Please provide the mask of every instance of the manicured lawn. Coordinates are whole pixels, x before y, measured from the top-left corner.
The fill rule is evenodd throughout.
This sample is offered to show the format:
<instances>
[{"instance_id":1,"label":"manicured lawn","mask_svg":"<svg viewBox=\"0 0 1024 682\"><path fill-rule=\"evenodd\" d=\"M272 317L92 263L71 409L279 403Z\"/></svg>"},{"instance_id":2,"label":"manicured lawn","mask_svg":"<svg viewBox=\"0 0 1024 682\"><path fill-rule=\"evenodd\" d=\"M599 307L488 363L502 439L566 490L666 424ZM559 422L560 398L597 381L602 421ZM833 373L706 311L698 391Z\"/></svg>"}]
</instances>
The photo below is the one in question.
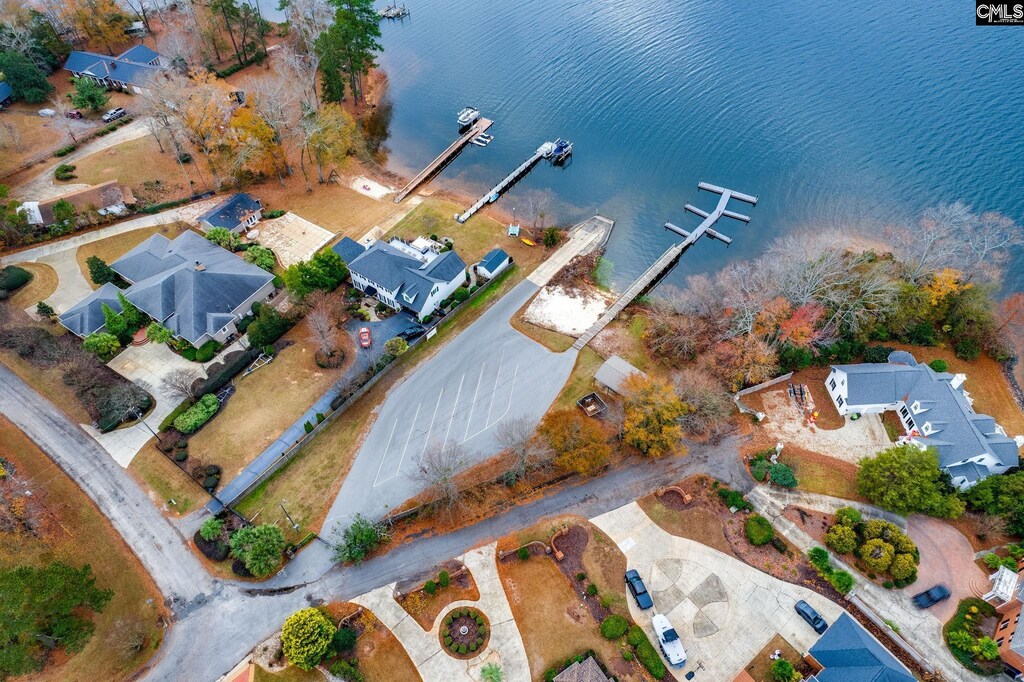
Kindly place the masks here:
<instances>
[{"instance_id":1,"label":"manicured lawn","mask_svg":"<svg viewBox=\"0 0 1024 682\"><path fill-rule=\"evenodd\" d=\"M37 514L38 537L25 533L4 535L0 566L7 568L22 565L42 566L54 561L62 561L76 567L89 563L100 587L113 589L114 597L103 612L92 617L97 629L83 651L65 660L62 656L32 680L125 680L152 656L161 642L163 631L157 620L165 615L162 597L140 563L88 497L19 430L0 416L0 440L3 444L3 457L14 464L16 481L27 482L32 495L28 513ZM123 653L117 645L129 629L139 628L147 641L137 654Z\"/></svg>"},{"instance_id":2,"label":"manicured lawn","mask_svg":"<svg viewBox=\"0 0 1024 682\"><path fill-rule=\"evenodd\" d=\"M144 487L153 503L165 513L176 515L184 515L203 505L209 499L189 477L163 454L158 451L152 440L138 452L127 469L139 483Z\"/></svg>"},{"instance_id":3,"label":"manicured lawn","mask_svg":"<svg viewBox=\"0 0 1024 682\"><path fill-rule=\"evenodd\" d=\"M54 269L48 265L41 263L22 263L17 266L33 274L29 283L20 288L9 300L10 306L22 309L27 308L49 297L57 288L58 278Z\"/></svg>"},{"instance_id":4,"label":"manicured lawn","mask_svg":"<svg viewBox=\"0 0 1024 682\"><path fill-rule=\"evenodd\" d=\"M409 209L404 205L395 205L389 198L379 201L355 191L343 184L335 183L317 184L315 168L309 170L314 191L308 193L296 160L295 171L291 177L286 179L284 188L274 178L248 190L259 196L265 208L288 210L334 233L358 239L375 226L382 225L393 215L403 213Z\"/></svg>"},{"instance_id":5,"label":"manicured lawn","mask_svg":"<svg viewBox=\"0 0 1024 682\"><path fill-rule=\"evenodd\" d=\"M603 364L604 359L588 346L578 353L576 362L567 382L553 404L552 409L565 409L574 408L577 400L593 391L595 387L593 381L594 376L598 368ZM607 402L610 398L606 394L604 398Z\"/></svg>"},{"instance_id":6,"label":"manicured lawn","mask_svg":"<svg viewBox=\"0 0 1024 682\"><path fill-rule=\"evenodd\" d=\"M280 352L271 363L246 376L235 379L236 392L212 421L189 440L190 452L222 466L224 481L229 481L278 438L297 420L343 375L343 369L324 369L317 366L314 359L316 346L307 323L304 319L282 338L293 343ZM349 341L346 362L351 363L355 349L347 335L341 338Z\"/></svg>"},{"instance_id":7,"label":"manicured lawn","mask_svg":"<svg viewBox=\"0 0 1024 682\"><path fill-rule=\"evenodd\" d=\"M254 682L323 682L324 678L318 670L304 671L291 665L280 672L273 673L268 671L259 665L255 665L255 669Z\"/></svg>"},{"instance_id":8,"label":"manicured lawn","mask_svg":"<svg viewBox=\"0 0 1024 682\"><path fill-rule=\"evenodd\" d=\"M857 493L856 480L858 468L855 464L804 450L788 442L779 461L791 466L798 480L798 489L856 501L868 501Z\"/></svg>"},{"instance_id":9,"label":"manicured lawn","mask_svg":"<svg viewBox=\"0 0 1024 682\"><path fill-rule=\"evenodd\" d=\"M156 139L150 134L95 153L73 162L75 178L67 182L93 185L112 180L117 180L131 188L139 206L191 196L194 191L187 183L172 151L165 145L165 153L161 153ZM195 167L195 163L205 163L198 154L192 154L196 161L184 167L200 192L204 188ZM210 180L210 174L204 167L202 171L205 178Z\"/></svg>"},{"instance_id":10,"label":"manicured lawn","mask_svg":"<svg viewBox=\"0 0 1024 682\"><path fill-rule=\"evenodd\" d=\"M92 282L86 262L89 257L96 256L110 264L153 235L160 233L169 239L173 239L189 228L185 223L173 223L150 228L144 228L108 237L104 239L86 244L77 249L76 258L84 278L95 289L100 287Z\"/></svg>"}]
</instances>

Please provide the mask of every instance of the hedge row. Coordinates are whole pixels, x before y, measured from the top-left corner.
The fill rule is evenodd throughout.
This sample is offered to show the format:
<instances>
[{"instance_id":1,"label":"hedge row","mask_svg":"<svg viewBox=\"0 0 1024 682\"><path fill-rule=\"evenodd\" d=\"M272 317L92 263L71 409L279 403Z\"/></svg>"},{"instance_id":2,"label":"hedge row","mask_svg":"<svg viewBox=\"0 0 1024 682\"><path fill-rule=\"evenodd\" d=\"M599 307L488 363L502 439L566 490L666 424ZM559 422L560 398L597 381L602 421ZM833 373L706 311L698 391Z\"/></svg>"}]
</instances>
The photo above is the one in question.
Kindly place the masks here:
<instances>
[{"instance_id":1,"label":"hedge row","mask_svg":"<svg viewBox=\"0 0 1024 682\"><path fill-rule=\"evenodd\" d=\"M155 214L168 209L177 207L188 203L191 201L191 197L189 197L155 204L138 209L138 213L149 214Z\"/></svg>"},{"instance_id":2,"label":"hedge row","mask_svg":"<svg viewBox=\"0 0 1024 682\"><path fill-rule=\"evenodd\" d=\"M97 424L97 427L101 433L107 433L117 428L124 420L123 415L107 419L100 419ZM153 402L151 397L148 394L142 402L138 406L140 410L144 413L152 406Z\"/></svg>"},{"instance_id":3,"label":"hedge row","mask_svg":"<svg viewBox=\"0 0 1024 682\"><path fill-rule=\"evenodd\" d=\"M183 433L193 433L209 420L218 411L220 404L215 395L211 394L207 394L200 397L199 401L174 420L173 424L175 428Z\"/></svg>"},{"instance_id":4,"label":"hedge row","mask_svg":"<svg viewBox=\"0 0 1024 682\"><path fill-rule=\"evenodd\" d=\"M169 414L163 419L159 427L159 431L163 432L169 429L177 417L181 415L193 405L192 401L187 399L180 404Z\"/></svg>"},{"instance_id":5,"label":"hedge row","mask_svg":"<svg viewBox=\"0 0 1024 682\"><path fill-rule=\"evenodd\" d=\"M242 353L230 363L225 365L222 369L211 375L206 379L202 387L201 393L215 393L226 385L240 372L246 368L259 357L260 349L251 349Z\"/></svg>"},{"instance_id":6,"label":"hedge row","mask_svg":"<svg viewBox=\"0 0 1024 682\"><path fill-rule=\"evenodd\" d=\"M249 59L244 61L240 64L237 63L222 70L214 70L214 74L219 78L224 79L236 73L244 68L253 64L262 63L266 57L266 53L261 50Z\"/></svg>"},{"instance_id":7,"label":"hedge row","mask_svg":"<svg viewBox=\"0 0 1024 682\"><path fill-rule=\"evenodd\" d=\"M0 270L0 289L8 291L13 291L25 285L31 280L32 276L28 271L16 266L8 266Z\"/></svg>"},{"instance_id":8,"label":"hedge row","mask_svg":"<svg viewBox=\"0 0 1024 682\"><path fill-rule=\"evenodd\" d=\"M94 138L104 136L129 123L133 120L130 116L126 116L96 131L94 134L79 140L75 143L70 143L57 149L54 153L54 157L60 158L66 156L76 150L78 146Z\"/></svg>"}]
</instances>

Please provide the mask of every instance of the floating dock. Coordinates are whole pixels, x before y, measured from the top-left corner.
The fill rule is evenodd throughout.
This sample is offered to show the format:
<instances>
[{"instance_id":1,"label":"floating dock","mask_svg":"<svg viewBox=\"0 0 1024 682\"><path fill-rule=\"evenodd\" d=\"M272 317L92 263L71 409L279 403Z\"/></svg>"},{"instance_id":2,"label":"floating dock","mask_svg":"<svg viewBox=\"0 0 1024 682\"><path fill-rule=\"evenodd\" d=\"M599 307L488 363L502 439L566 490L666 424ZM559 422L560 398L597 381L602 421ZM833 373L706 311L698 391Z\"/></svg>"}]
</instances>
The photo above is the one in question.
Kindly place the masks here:
<instances>
[{"instance_id":1,"label":"floating dock","mask_svg":"<svg viewBox=\"0 0 1024 682\"><path fill-rule=\"evenodd\" d=\"M545 142L528 158L496 185L487 192L463 213L455 216L457 222L464 223L485 205L491 202L524 175L539 161L543 158L550 158L554 154L556 147L555 143ZM571 143L568 151L571 153Z\"/></svg>"},{"instance_id":2,"label":"floating dock","mask_svg":"<svg viewBox=\"0 0 1024 682\"><path fill-rule=\"evenodd\" d=\"M418 174L398 193L394 200L396 204L402 201L421 184L423 183L453 160L456 155L472 140L485 132L493 123L492 119L480 118L464 133Z\"/></svg>"},{"instance_id":3,"label":"floating dock","mask_svg":"<svg viewBox=\"0 0 1024 682\"><path fill-rule=\"evenodd\" d=\"M379 11L380 18L391 19L402 19L410 14L404 3L398 6L397 2L393 2L391 5L387 6Z\"/></svg>"},{"instance_id":4,"label":"floating dock","mask_svg":"<svg viewBox=\"0 0 1024 682\"><path fill-rule=\"evenodd\" d=\"M670 223L663 225L667 229L685 238L682 242L671 246L621 294L601 318L580 336L573 345L574 349L581 350L628 305L645 291L654 286L671 270L685 251L703 236L718 240L728 245L732 242L731 238L713 229L712 226L723 216L747 223L751 220L748 216L727 210L729 199L737 199L755 206L758 198L701 181L698 185L699 189L722 195L716 207L710 214L687 203L684 209L705 219L691 232Z\"/></svg>"}]
</instances>

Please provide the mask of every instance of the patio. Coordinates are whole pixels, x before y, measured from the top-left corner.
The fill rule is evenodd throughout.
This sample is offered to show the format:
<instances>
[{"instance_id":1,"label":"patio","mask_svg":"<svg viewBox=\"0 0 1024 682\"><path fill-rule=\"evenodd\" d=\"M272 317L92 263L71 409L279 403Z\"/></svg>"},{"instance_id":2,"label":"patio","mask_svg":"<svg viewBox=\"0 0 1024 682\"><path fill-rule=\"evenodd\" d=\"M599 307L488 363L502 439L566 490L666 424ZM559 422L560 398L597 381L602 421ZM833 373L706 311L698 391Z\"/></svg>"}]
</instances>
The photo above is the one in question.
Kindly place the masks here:
<instances>
[{"instance_id":1,"label":"patio","mask_svg":"<svg viewBox=\"0 0 1024 682\"><path fill-rule=\"evenodd\" d=\"M301 261L307 260L335 237L333 233L293 213L287 213L279 218L261 221L256 228L258 234L255 238L256 242L274 251L282 266L286 268Z\"/></svg>"}]
</instances>

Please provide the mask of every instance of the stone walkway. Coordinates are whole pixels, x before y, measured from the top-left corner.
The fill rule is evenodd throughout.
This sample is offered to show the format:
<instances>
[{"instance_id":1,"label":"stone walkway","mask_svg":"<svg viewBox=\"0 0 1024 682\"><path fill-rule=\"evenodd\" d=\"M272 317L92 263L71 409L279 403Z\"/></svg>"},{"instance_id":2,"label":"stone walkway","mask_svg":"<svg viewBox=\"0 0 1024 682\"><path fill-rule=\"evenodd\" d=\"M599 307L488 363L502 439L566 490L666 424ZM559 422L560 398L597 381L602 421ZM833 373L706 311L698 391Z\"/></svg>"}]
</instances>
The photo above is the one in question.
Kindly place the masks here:
<instances>
[{"instance_id":1,"label":"stone walkway","mask_svg":"<svg viewBox=\"0 0 1024 682\"><path fill-rule=\"evenodd\" d=\"M529 682L529 666L524 646L497 571L495 543L467 552L460 559L472 574L480 593L479 601L459 600L442 609L430 630L426 632L393 598L395 583L371 591L352 600L372 612L398 638L424 680L441 680L451 682L480 680L480 669L487 663L494 662L501 666L507 682ZM438 634L443 617L452 609L468 605L481 610L489 620L491 630L489 642L479 655L469 660L454 659L443 650Z\"/></svg>"},{"instance_id":2,"label":"stone walkway","mask_svg":"<svg viewBox=\"0 0 1024 682\"><path fill-rule=\"evenodd\" d=\"M881 619L894 623L920 655L944 675L947 680L963 682L981 682L985 679L966 670L955 659L945 645L942 634L942 622L929 610L920 610L913 605L908 594L901 590L887 590L868 581L839 559L833 555L832 560L837 567L848 571L856 578L856 587L851 595L855 595ZM820 544L781 514L786 500L777 499L776 490L760 484L746 497L757 512L769 518L776 530L804 552Z\"/></svg>"},{"instance_id":3,"label":"stone walkway","mask_svg":"<svg viewBox=\"0 0 1024 682\"><path fill-rule=\"evenodd\" d=\"M692 540L671 535L660 527L634 502L592 519L619 547L627 557L628 567L639 571L654 599L654 608L641 612L632 598L627 598L631 616L655 640L650 618L657 612L666 615L679 634L687 653L687 662L677 679L686 671L697 671L698 679L731 681L778 632L803 655L819 637L793 609L798 600L807 600L830 624L843 612L840 606L806 588L777 579L725 554Z\"/></svg>"}]
</instances>

